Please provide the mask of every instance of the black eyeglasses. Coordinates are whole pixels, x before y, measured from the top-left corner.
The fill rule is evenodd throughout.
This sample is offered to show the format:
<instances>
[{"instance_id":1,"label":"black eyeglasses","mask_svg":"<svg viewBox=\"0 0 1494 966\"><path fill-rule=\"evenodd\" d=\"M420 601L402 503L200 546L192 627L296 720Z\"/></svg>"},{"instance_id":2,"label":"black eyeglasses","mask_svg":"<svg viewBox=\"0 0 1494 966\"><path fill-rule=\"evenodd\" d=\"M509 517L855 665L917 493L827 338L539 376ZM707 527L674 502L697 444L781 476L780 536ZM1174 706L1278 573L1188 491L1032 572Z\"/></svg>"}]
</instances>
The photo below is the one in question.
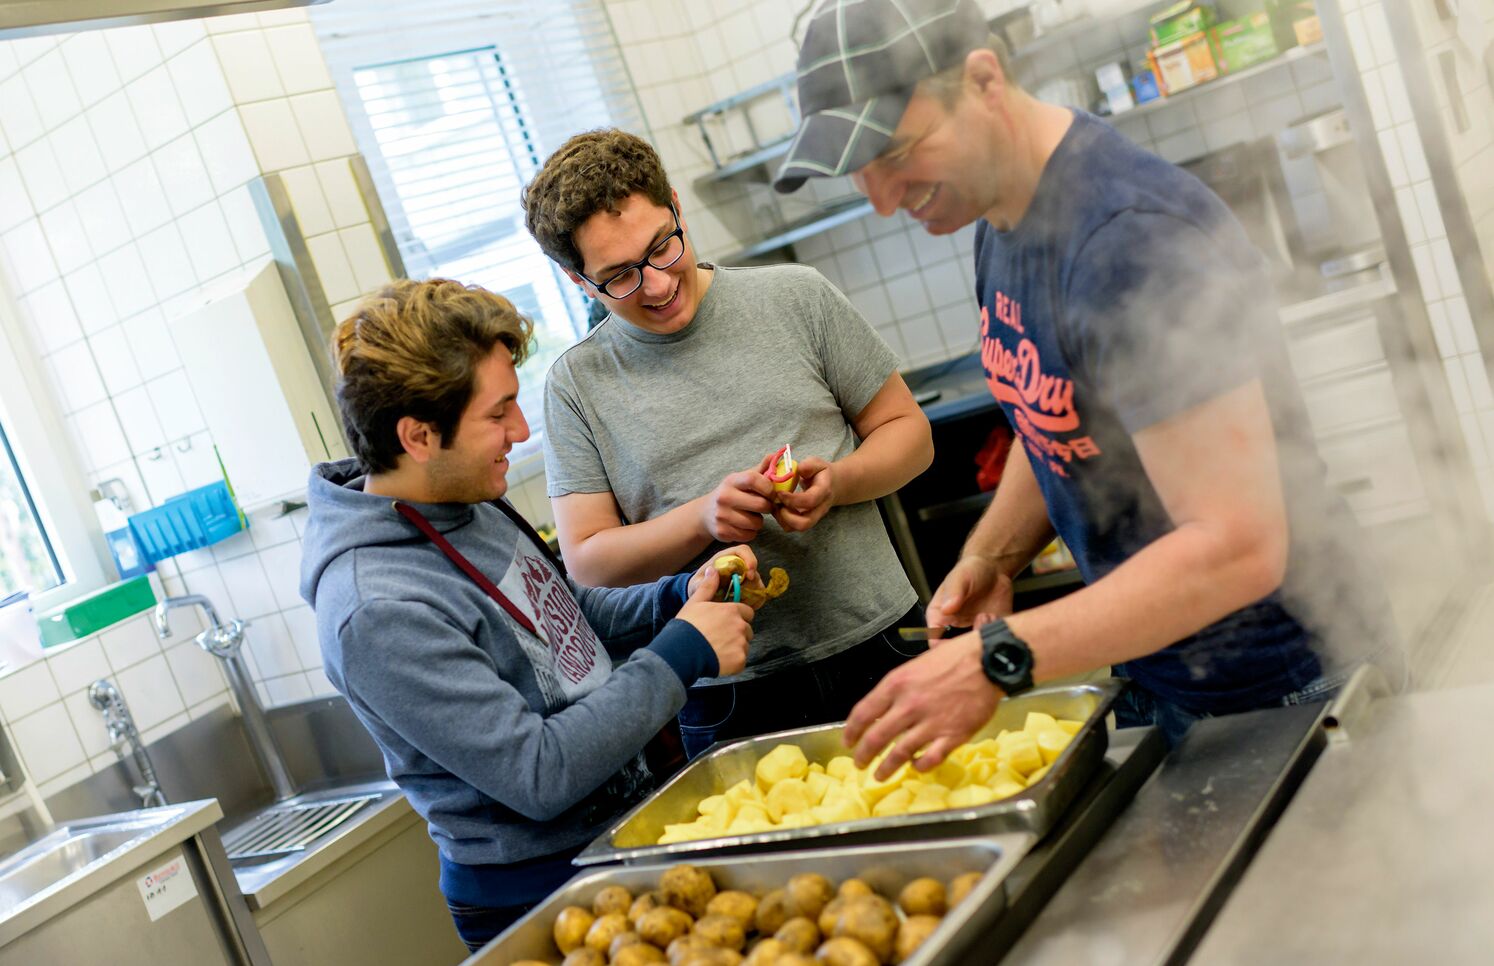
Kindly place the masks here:
<instances>
[{"instance_id":1,"label":"black eyeglasses","mask_svg":"<svg viewBox=\"0 0 1494 966\"><path fill-rule=\"evenodd\" d=\"M679 221L677 212L671 203L670 209L675 223L675 229L655 245L645 258L619 270L601 283L582 275L604 294L611 298L621 300L633 294L643 283L643 267L650 267L660 270L669 268L681 258L684 252L684 230Z\"/></svg>"}]
</instances>

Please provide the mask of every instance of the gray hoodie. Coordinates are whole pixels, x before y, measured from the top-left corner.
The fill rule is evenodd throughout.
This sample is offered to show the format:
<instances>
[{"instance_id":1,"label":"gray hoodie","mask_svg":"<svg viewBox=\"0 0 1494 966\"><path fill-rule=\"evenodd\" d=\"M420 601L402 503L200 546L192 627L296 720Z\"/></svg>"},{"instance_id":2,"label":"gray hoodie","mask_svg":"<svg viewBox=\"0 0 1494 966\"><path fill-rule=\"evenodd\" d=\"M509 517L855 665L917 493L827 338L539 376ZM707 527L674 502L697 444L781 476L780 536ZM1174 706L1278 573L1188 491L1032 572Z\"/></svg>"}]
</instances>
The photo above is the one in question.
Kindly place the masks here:
<instances>
[{"instance_id":1,"label":"gray hoodie","mask_svg":"<svg viewBox=\"0 0 1494 966\"><path fill-rule=\"evenodd\" d=\"M530 618L539 634L528 633L383 498L364 493L355 460L317 465L309 481L310 520L304 542L300 593L314 607L326 673L381 748L388 773L427 822L446 865L508 864L555 853L593 839L602 825L649 791L651 780L639 750L684 706L686 685L718 671L714 653L695 627L672 618L684 601L687 574L627 589L593 589L570 584L507 515L489 504L411 504Z\"/></svg>"}]
</instances>

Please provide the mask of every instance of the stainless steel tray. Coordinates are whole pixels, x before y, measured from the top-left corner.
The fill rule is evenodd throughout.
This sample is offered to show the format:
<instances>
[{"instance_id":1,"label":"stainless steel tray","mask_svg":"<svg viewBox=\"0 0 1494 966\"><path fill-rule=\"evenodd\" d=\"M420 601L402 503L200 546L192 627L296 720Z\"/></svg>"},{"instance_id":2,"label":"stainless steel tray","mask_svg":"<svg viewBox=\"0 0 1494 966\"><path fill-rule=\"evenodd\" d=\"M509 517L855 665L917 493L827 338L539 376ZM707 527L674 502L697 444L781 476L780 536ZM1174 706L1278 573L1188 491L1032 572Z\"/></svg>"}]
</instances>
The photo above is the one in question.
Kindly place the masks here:
<instances>
[{"instance_id":1,"label":"stainless steel tray","mask_svg":"<svg viewBox=\"0 0 1494 966\"><path fill-rule=\"evenodd\" d=\"M665 824L687 822L696 818L698 804L704 797L721 793L740 780L753 780L757 760L781 742L800 745L810 761L824 762L845 752L841 723L788 731L715 746L606 830L573 861L579 866L621 861L629 863L687 857L703 852L785 849L1024 831L1043 836L1103 760L1109 739L1104 720L1125 682L1110 678L1100 682L1037 689L1001 702L991 721L972 740L995 736L1001 729L1021 729L1028 711L1043 711L1058 717L1083 720L1085 724L1042 780L1020 794L983 806L696 840L665 845L656 844Z\"/></svg>"},{"instance_id":2,"label":"stainless steel tray","mask_svg":"<svg viewBox=\"0 0 1494 966\"><path fill-rule=\"evenodd\" d=\"M719 889L743 890L760 896L801 872L819 872L835 882L858 876L884 896L894 897L908 881L926 875L945 881L974 870L985 873L968 900L949 912L935 932L902 966L950 966L971 961L962 955L1003 914L1006 904L1004 881L1034 842L1032 834L1017 832L988 837L952 839L935 843L911 843L741 856L693 861L694 866L710 871ZM594 897L605 886L622 885L634 892L656 888L659 877L670 865L617 866L590 871L576 877L466 961L463 966L495 966L528 958L555 963L562 959L552 937L553 921L562 908L573 904L589 908Z\"/></svg>"}]
</instances>

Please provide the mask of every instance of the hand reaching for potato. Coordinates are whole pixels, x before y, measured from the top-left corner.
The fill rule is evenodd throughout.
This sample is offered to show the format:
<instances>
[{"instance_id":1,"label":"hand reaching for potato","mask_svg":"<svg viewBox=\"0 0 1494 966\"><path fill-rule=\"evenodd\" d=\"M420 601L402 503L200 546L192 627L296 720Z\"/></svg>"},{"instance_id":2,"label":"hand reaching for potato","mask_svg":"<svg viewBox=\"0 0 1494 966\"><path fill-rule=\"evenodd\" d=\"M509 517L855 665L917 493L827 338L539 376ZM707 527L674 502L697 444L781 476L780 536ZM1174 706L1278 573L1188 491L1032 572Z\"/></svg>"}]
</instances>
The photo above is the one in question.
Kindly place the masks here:
<instances>
[{"instance_id":1,"label":"hand reaching for potato","mask_svg":"<svg viewBox=\"0 0 1494 966\"><path fill-rule=\"evenodd\" d=\"M783 530L790 532L803 532L812 528L822 520L834 504L834 483L832 465L818 457L805 457L796 464L800 490L794 492L774 493L778 505L771 512Z\"/></svg>"},{"instance_id":2,"label":"hand reaching for potato","mask_svg":"<svg viewBox=\"0 0 1494 966\"><path fill-rule=\"evenodd\" d=\"M769 600L779 596L788 589L789 579L786 570L778 567L771 568L769 581L765 587L755 569L755 557L750 565L747 559L731 551L720 553L707 565L716 571L721 581L719 593L722 600L731 598L730 586L733 578L741 578L736 598L752 607L754 611L760 608Z\"/></svg>"}]
</instances>

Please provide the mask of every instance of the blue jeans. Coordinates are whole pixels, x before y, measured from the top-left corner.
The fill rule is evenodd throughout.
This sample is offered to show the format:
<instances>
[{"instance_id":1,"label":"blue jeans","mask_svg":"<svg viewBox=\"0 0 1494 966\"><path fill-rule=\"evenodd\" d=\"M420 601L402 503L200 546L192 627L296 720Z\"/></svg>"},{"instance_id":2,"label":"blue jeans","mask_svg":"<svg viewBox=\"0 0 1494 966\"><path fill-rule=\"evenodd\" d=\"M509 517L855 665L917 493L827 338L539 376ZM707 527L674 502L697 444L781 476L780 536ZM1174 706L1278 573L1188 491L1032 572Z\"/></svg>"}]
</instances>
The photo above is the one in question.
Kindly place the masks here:
<instances>
[{"instance_id":1,"label":"blue jeans","mask_svg":"<svg viewBox=\"0 0 1494 966\"><path fill-rule=\"evenodd\" d=\"M924 643L903 642L896 633L899 627L923 627L923 609L917 605L897 622L871 638L828 658L738 683L712 685L689 689L686 704L678 716L685 753L693 759L717 742L845 720L854 706L891 670L928 649Z\"/></svg>"},{"instance_id":2,"label":"blue jeans","mask_svg":"<svg viewBox=\"0 0 1494 966\"><path fill-rule=\"evenodd\" d=\"M470 952L476 952L537 905L538 901L526 904L496 908L465 905L448 900L447 904L459 937L467 946Z\"/></svg>"},{"instance_id":3,"label":"blue jeans","mask_svg":"<svg viewBox=\"0 0 1494 966\"><path fill-rule=\"evenodd\" d=\"M1175 746L1195 721L1216 716L1208 712L1193 711L1156 697L1133 682L1122 694L1113 707L1118 728L1124 728L1154 725L1163 733L1169 748ZM1278 698L1262 707L1281 707L1326 702L1334 698L1352 674L1353 669L1320 676L1300 689Z\"/></svg>"}]
</instances>

